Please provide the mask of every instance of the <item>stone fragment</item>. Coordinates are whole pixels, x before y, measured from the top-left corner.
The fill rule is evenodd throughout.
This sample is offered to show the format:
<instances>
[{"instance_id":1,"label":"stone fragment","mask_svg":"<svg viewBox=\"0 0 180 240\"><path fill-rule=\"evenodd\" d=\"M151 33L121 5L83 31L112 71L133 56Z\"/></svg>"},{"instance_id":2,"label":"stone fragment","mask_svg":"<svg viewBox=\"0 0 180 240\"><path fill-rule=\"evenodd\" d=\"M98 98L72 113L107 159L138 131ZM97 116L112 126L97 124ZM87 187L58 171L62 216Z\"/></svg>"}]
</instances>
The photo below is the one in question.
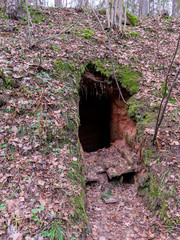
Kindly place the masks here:
<instances>
[{"instance_id":1,"label":"stone fragment","mask_svg":"<svg viewBox=\"0 0 180 240\"><path fill-rule=\"evenodd\" d=\"M132 165L133 163L133 162L130 152L126 149L122 149L121 154L122 157L128 161L128 163Z\"/></svg>"},{"instance_id":2,"label":"stone fragment","mask_svg":"<svg viewBox=\"0 0 180 240\"><path fill-rule=\"evenodd\" d=\"M107 204L109 204L118 203L119 201L116 197L112 196L111 196L107 199L108 198L103 198L103 201Z\"/></svg>"},{"instance_id":3,"label":"stone fragment","mask_svg":"<svg viewBox=\"0 0 180 240\"><path fill-rule=\"evenodd\" d=\"M104 173L105 172L105 168L103 166L99 166L96 168L96 172L99 173Z\"/></svg>"},{"instance_id":4,"label":"stone fragment","mask_svg":"<svg viewBox=\"0 0 180 240\"><path fill-rule=\"evenodd\" d=\"M114 177L119 177L123 174L131 172L134 172L134 169L130 166L124 166L124 168L120 166L121 167L113 168L112 167L110 168L106 171L109 178L112 179Z\"/></svg>"}]
</instances>

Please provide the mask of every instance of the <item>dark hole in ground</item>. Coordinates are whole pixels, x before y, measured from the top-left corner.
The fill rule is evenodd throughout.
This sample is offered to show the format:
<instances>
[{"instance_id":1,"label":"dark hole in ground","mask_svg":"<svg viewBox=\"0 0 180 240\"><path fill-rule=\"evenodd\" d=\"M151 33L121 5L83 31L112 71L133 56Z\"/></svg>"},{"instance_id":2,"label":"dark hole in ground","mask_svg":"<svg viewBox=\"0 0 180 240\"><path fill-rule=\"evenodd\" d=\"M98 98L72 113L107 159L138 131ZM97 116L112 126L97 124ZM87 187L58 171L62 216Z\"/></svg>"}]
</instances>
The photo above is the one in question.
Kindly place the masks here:
<instances>
[{"instance_id":1,"label":"dark hole in ground","mask_svg":"<svg viewBox=\"0 0 180 240\"><path fill-rule=\"evenodd\" d=\"M123 185L123 183L128 184L134 184L135 182L134 178L136 174L135 172L130 172L128 173L123 174L120 176L118 176L111 179L108 178L108 181L111 182L121 182Z\"/></svg>"},{"instance_id":2,"label":"dark hole in ground","mask_svg":"<svg viewBox=\"0 0 180 240\"><path fill-rule=\"evenodd\" d=\"M86 187L89 186L94 186L99 182L97 181L89 181L87 182L86 183Z\"/></svg>"},{"instance_id":3,"label":"dark hole in ground","mask_svg":"<svg viewBox=\"0 0 180 240\"><path fill-rule=\"evenodd\" d=\"M89 152L94 152L100 149L105 148L109 148L114 141L118 140L122 140L126 141L126 135L130 137L134 135L136 130L136 123L129 119L127 114L127 110L124 103L119 97L119 92L115 82L113 79L108 79L95 70L94 65L88 65L87 70L84 74L81 81L80 85L81 87L79 91L80 100L79 105L80 124L79 131L79 138L82 145L84 151ZM129 99L130 95L125 89L121 88L124 97L126 101Z\"/></svg>"},{"instance_id":4,"label":"dark hole in ground","mask_svg":"<svg viewBox=\"0 0 180 240\"><path fill-rule=\"evenodd\" d=\"M104 96L100 98L94 94L90 92L87 92L87 95L80 94L79 112L80 116L80 120L79 135L80 141L84 150L84 151L89 152L97 151L98 149L111 147L110 146L110 101L108 97Z\"/></svg>"}]
</instances>

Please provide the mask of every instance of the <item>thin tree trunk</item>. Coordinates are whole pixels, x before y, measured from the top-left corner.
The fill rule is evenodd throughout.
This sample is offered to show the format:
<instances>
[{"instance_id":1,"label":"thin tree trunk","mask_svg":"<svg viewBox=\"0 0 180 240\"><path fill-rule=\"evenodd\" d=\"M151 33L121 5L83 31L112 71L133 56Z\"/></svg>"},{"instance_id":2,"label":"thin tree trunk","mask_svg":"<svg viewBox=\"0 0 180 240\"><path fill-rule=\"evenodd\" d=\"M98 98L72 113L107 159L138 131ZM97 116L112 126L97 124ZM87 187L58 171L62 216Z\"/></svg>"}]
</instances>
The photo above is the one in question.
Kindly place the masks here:
<instances>
[{"instance_id":1,"label":"thin tree trunk","mask_svg":"<svg viewBox=\"0 0 180 240\"><path fill-rule=\"evenodd\" d=\"M161 13L161 0L158 0L158 12L160 16Z\"/></svg>"},{"instance_id":2,"label":"thin tree trunk","mask_svg":"<svg viewBox=\"0 0 180 240\"><path fill-rule=\"evenodd\" d=\"M148 0L148 12L147 13L149 17L150 14L150 0Z\"/></svg>"},{"instance_id":3,"label":"thin tree trunk","mask_svg":"<svg viewBox=\"0 0 180 240\"><path fill-rule=\"evenodd\" d=\"M119 29L122 30L122 19L123 7L122 0L119 0Z\"/></svg>"},{"instance_id":4,"label":"thin tree trunk","mask_svg":"<svg viewBox=\"0 0 180 240\"><path fill-rule=\"evenodd\" d=\"M108 28L110 28L110 9L109 0L106 0L106 13L108 24Z\"/></svg>"},{"instance_id":5,"label":"thin tree trunk","mask_svg":"<svg viewBox=\"0 0 180 240\"><path fill-rule=\"evenodd\" d=\"M113 8L114 4L114 0L111 0L111 26L113 23L113 19L114 15Z\"/></svg>"},{"instance_id":6,"label":"thin tree trunk","mask_svg":"<svg viewBox=\"0 0 180 240\"><path fill-rule=\"evenodd\" d=\"M31 44L31 40L30 27L30 17L28 7L28 0L25 0L26 6L27 15L28 23L28 35L29 47Z\"/></svg>"},{"instance_id":7,"label":"thin tree trunk","mask_svg":"<svg viewBox=\"0 0 180 240\"><path fill-rule=\"evenodd\" d=\"M124 19L124 31L126 27L127 17L127 13L126 15L127 11L127 0L125 0L125 6Z\"/></svg>"}]
</instances>

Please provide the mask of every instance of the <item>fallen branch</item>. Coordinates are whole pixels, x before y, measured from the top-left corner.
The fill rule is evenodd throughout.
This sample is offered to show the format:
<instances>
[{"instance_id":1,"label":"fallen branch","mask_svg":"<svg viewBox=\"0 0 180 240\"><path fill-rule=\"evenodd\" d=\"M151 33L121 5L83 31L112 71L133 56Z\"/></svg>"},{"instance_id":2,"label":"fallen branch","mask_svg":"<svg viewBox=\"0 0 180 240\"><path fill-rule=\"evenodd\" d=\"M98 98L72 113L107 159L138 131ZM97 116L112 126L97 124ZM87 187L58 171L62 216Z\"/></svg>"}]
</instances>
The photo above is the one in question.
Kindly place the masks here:
<instances>
[{"instance_id":1,"label":"fallen branch","mask_svg":"<svg viewBox=\"0 0 180 240\"><path fill-rule=\"evenodd\" d=\"M65 28L58 34L50 36L49 37L40 39L34 43L29 47L31 49L40 44L48 40L50 40L54 39L59 36L63 33L67 31L78 23L80 21L75 22L77 23L72 24L66 28Z\"/></svg>"},{"instance_id":2,"label":"fallen branch","mask_svg":"<svg viewBox=\"0 0 180 240\"><path fill-rule=\"evenodd\" d=\"M179 35L177 45L174 55L169 68L168 72L166 76L165 83L165 88L163 97L161 101L161 103L159 109L158 115L156 123L155 131L153 139L153 145L154 145L157 135L158 131L164 117L164 115L168 101L172 91L172 87L173 88L177 78L177 76L178 78L180 67L176 73L176 75L172 83L167 97L166 100L164 107L162 111L162 115L161 113L162 105L166 96L167 88L168 79L169 75L170 72L176 55L178 50L180 39L180 33Z\"/></svg>"}]
</instances>

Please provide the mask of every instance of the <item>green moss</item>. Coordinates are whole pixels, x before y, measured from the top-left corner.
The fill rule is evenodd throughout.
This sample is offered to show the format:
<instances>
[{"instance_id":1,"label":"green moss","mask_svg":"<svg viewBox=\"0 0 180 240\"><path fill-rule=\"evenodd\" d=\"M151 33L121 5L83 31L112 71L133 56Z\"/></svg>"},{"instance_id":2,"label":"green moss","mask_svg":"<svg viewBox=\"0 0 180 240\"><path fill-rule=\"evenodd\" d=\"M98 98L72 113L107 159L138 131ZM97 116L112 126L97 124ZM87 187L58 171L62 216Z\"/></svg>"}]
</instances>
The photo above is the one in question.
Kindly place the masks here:
<instances>
[{"instance_id":1,"label":"green moss","mask_svg":"<svg viewBox=\"0 0 180 240\"><path fill-rule=\"evenodd\" d=\"M128 36L135 37L140 37L140 34L135 31L130 31L132 30L128 31L130 30L125 30L125 33L128 39Z\"/></svg>"},{"instance_id":2,"label":"green moss","mask_svg":"<svg viewBox=\"0 0 180 240\"><path fill-rule=\"evenodd\" d=\"M155 210L159 209L161 217L162 218L163 217L164 219L165 214L166 200L170 197L172 196L172 192L167 189L164 184L166 175L168 174L168 171L167 171L163 173L161 179L158 179L154 174L148 173L144 174L138 181L138 193L143 196L146 196L147 198L148 205L151 210Z\"/></svg>"},{"instance_id":3,"label":"green moss","mask_svg":"<svg viewBox=\"0 0 180 240\"><path fill-rule=\"evenodd\" d=\"M134 15L128 11L127 12L127 18L132 26L139 26L140 24L140 23L137 16Z\"/></svg>"},{"instance_id":4,"label":"green moss","mask_svg":"<svg viewBox=\"0 0 180 240\"><path fill-rule=\"evenodd\" d=\"M2 78L4 87L8 89L12 89L13 88L18 87L18 85L14 78L12 77L12 73L10 72L6 75L5 75L3 70L0 70L0 78Z\"/></svg>"},{"instance_id":5,"label":"green moss","mask_svg":"<svg viewBox=\"0 0 180 240\"><path fill-rule=\"evenodd\" d=\"M0 11L5 12L6 9L4 5L3 7L0 8Z\"/></svg>"},{"instance_id":6,"label":"green moss","mask_svg":"<svg viewBox=\"0 0 180 240\"><path fill-rule=\"evenodd\" d=\"M171 21L172 21L172 16L170 16L167 14L165 15L164 15L163 19L165 19Z\"/></svg>"},{"instance_id":7,"label":"green moss","mask_svg":"<svg viewBox=\"0 0 180 240\"><path fill-rule=\"evenodd\" d=\"M136 100L136 96L132 96L129 100L128 102L129 104L128 111L128 115L131 119L136 121L137 123L136 127L137 131L136 137L138 141L140 140L143 135L145 126L146 127L155 127L156 120L157 114L157 107L151 108L149 107L149 103L148 99L146 99Z\"/></svg>"},{"instance_id":8,"label":"green moss","mask_svg":"<svg viewBox=\"0 0 180 240\"><path fill-rule=\"evenodd\" d=\"M76 26L72 29L74 30L73 33L75 35L79 36L83 38L88 39L92 38L92 36L96 33L92 30L94 29L88 28L84 27L86 26L79 27L81 26Z\"/></svg>"},{"instance_id":9,"label":"green moss","mask_svg":"<svg viewBox=\"0 0 180 240\"><path fill-rule=\"evenodd\" d=\"M4 12L2 15L2 18L7 19L8 19L8 17Z\"/></svg>"},{"instance_id":10,"label":"green moss","mask_svg":"<svg viewBox=\"0 0 180 240\"><path fill-rule=\"evenodd\" d=\"M151 27L146 27L146 31L152 32L153 31Z\"/></svg>"},{"instance_id":11,"label":"green moss","mask_svg":"<svg viewBox=\"0 0 180 240\"><path fill-rule=\"evenodd\" d=\"M28 7L29 13L32 19L33 24L34 23L38 23L43 22L43 21L45 17L41 12L37 11L37 9L32 7ZM27 14L26 14L23 20L26 22L27 22ZM26 13L26 8L23 4L23 8L25 11Z\"/></svg>"},{"instance_id":12,"label":"green moss","mask_svg":"<svg viewBox=\"0 0 180 240\"><path fill-rule=\"evenodd\" d=\"M115 61L115 73L118 80L123 88L124 88L131 93L129 94L134 94L138 92L139 88L138 79L140 76L140 75L138 72L132 71L133 70L129 67L123 66L119 64ZM95 67L96 71L100 73L110 79L110 78L113 79L114 78L113 74L112 67L111 63L109 59L107 59L104 61L98 60L92 61L92 63Z\"/></svg>"},{"instance_id":13,"label":"green moss","mask_svg":"<svg viewBox=\"0 0 180 240\"><path fill-rule=\"evenodd\" d=\"M99 13L102 15L106 15L106 9L104 8L100 10L99 9Z\"/></svg>"},{"instance_id":14,"label":"green moss","mask_svg":"<svg viewBox=\"0 0 180 240\"><path fill-rule=\"evenodd\" d=\"M128 111L128 116L132 119L138 122L141 122L145 117L147 113L148 108L147 105L147 100L135 100L137 99L133 96L129 99L128 103L130 104Z\"/></svg>"},{"instance_id":15,"label":"green moss","mask_svg":"<svg viewBox=\"0 0 180 240\"><path fill-rule=\"evenodd\" d=\"M78 192L74 192L71 196L72 210L73 208L72 220L76 222L78 222L77 221L81 223L83 229L85 229L87 225L87 218L85 210L85 195L84 191L85 185L83 177L82 169L82 165L81 162L77 161L78 162L73 162L70 164L69 165L68 174L67 172L67 177L70 178L73 184L78 186L81 188Z\"/></svg>"}]
</instances>

